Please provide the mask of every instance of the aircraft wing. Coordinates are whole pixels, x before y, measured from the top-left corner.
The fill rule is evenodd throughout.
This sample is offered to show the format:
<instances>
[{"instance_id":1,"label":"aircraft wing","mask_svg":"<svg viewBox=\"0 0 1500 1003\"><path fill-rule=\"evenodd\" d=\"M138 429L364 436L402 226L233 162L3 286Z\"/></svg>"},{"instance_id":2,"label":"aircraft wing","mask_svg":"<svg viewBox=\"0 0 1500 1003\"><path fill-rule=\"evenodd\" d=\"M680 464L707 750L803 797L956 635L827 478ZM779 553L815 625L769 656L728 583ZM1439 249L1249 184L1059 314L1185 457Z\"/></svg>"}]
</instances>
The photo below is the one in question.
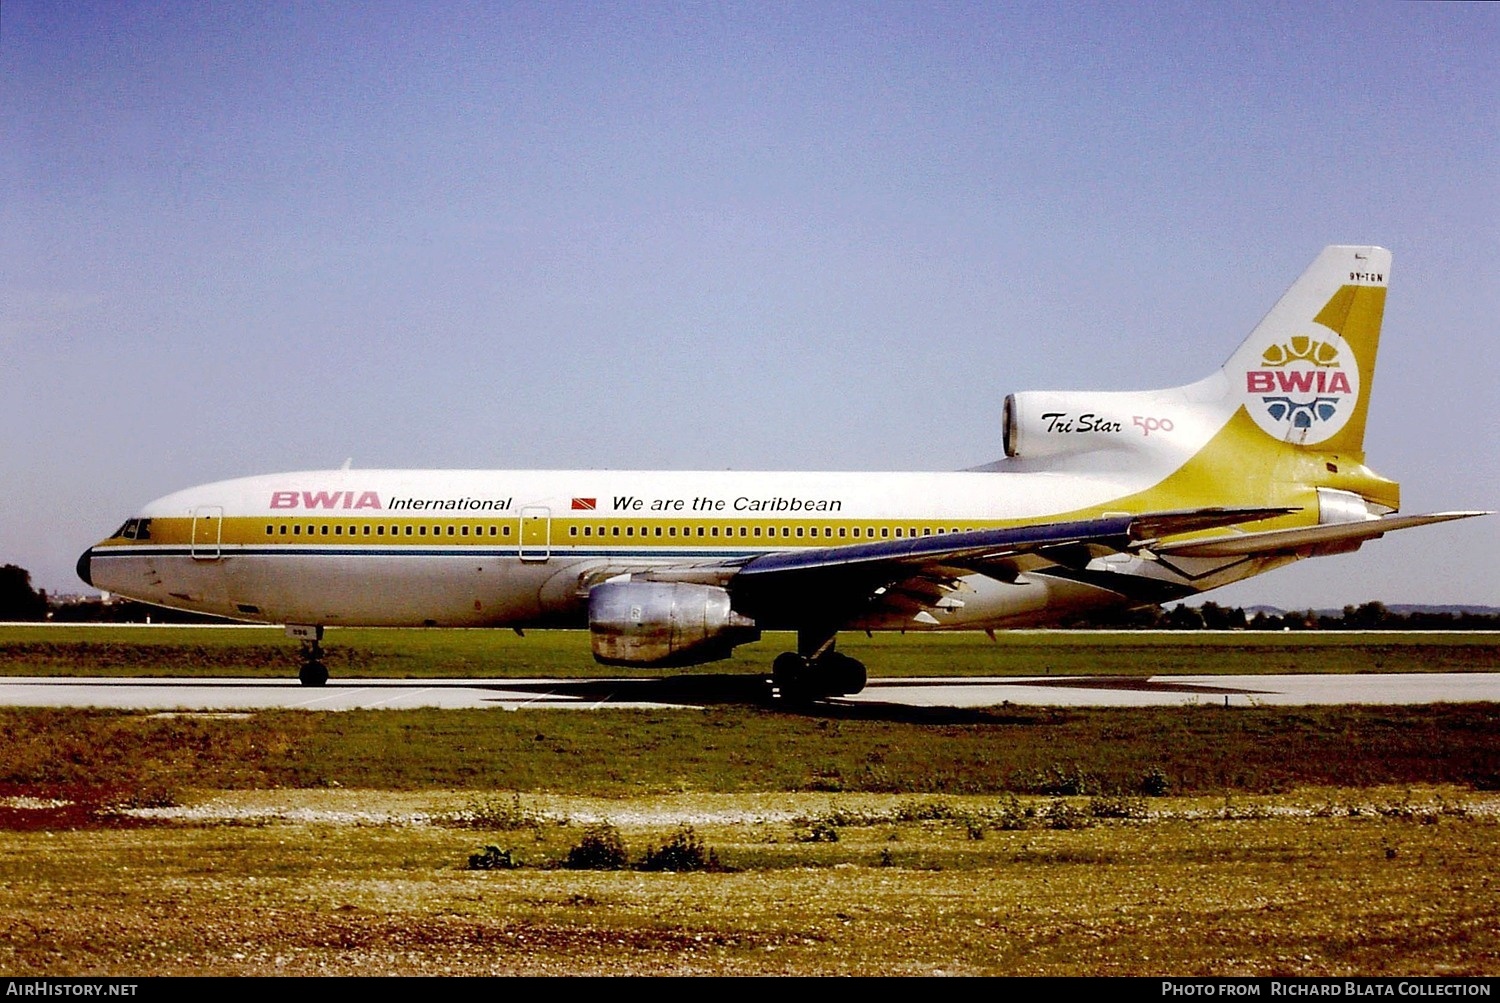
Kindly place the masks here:
<instances>
[{"instance_id":1,"label":"aircraft wing","mask_svg":"<svg viewBox=\"0 0 1500 1003\"><path fill-rule=\"evenodd\" d=\"M918 620L931 609L952 603L962 577L978 573L1009 581L1025 571L1053 565L1081 568L1103 554L1132 551L1160 537L1259 521L1295 511L1287 508L1208 508L1138 515L1122 514L1084 520L931 535L842 546L781 551L728 562L653 568L639 576L652 580L705 582L725 585L733 594L736 608L758 619L777 621L816 619L831 623L844 622L875 605L909 612Z\"/></svg>"},{"instance_id":2,"label":"aircraft wing","mask_svg":"<svg viewBox=\"0 0 1500 1003\"><path fill-rule=\"evenodd\" d=\"M1390 516L1360 521L1249 533L1155 545L1150 548L1159 555L1177 557L1226 557L1260 555L1279 552L1291 552L1307 549L1352 549L1364 541L1377 538L1390 531L1489 514L1482 511L1458 511L1422 515Z\"/></svg>"}]
</instances>

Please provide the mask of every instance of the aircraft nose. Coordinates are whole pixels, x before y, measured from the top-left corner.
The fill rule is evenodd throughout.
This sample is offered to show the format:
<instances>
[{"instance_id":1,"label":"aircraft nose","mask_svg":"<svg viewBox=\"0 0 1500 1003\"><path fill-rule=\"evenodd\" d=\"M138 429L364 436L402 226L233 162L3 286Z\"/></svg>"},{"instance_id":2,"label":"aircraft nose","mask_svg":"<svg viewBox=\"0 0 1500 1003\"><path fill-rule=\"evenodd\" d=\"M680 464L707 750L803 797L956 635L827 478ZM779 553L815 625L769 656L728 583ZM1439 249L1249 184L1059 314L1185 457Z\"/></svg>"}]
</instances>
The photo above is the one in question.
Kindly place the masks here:
<instances>
[{"instance_id":1,"label":"aircraft nose","mask_svg":"<svg viewBox=\"0 0 1500 1003\"><path fill-rule=\"evenodd\" d=\"M76 565L77 576L90 586L94 584L91 578L91 560L92 550L90 549L81 555Z\"/></svg>"}]
</instances>

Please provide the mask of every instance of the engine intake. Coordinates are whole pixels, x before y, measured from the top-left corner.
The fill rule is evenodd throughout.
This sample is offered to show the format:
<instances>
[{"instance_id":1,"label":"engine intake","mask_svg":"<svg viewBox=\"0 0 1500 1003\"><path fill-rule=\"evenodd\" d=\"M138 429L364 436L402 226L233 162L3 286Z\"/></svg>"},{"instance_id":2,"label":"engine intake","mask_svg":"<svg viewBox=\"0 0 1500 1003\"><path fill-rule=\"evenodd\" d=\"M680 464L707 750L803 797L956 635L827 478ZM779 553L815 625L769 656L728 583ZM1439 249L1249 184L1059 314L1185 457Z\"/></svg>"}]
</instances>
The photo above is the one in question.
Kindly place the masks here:
<instances>
[{"instance_id":1,"label":"engine intake","mask_svg":"<svg viewBox=\"0 0 1500 1003\"><path fill-rule=\"evenodd\" d=\"M588 607L592 649L595 659L602 664L663 666L699 664L729 657L736 645L758 640L761 634L754 621L732 610L729 592L717 586L674 582L624 581L604 583L590 590Z\"/></svg>"}]
</instances>

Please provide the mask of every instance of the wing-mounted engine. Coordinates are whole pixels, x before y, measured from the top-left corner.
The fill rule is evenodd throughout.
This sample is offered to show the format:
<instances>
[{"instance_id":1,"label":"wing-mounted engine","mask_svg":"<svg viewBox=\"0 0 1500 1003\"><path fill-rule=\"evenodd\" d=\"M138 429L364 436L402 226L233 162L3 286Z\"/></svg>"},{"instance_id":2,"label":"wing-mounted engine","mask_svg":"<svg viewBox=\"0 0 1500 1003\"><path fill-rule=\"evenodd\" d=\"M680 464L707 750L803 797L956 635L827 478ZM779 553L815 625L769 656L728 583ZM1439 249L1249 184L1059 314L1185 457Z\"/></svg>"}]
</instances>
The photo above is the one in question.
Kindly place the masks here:
<instances>
[{"instance_id":1,"label":"wing-mounted engine","mask_svg":"<svg viewBox=\"0 0 1500 1003\"><path fill-rule=\"evenodd\" d=\"M761 634L754 621L732 610L729 592L719 587L694 583L631 580L606 582L594 587L588 595L589 625L594 656L602 664L625 665L675 666L696 664L728 658L736 645L758 640Z\"/></svg>"}]
</instances>

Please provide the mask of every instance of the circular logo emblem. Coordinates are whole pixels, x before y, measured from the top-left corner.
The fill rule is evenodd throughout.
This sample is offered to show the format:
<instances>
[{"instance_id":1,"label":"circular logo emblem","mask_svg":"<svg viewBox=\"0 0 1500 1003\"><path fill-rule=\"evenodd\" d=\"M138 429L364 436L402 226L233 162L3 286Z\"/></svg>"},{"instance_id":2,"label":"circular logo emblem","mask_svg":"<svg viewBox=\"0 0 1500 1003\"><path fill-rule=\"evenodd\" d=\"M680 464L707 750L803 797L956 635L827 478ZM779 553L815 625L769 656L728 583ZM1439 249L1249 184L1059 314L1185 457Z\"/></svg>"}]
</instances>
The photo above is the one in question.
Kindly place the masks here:
<instances>
[{"instance_id":1,"label":"circular logo emblem","mask_svg":"<svg viewBox=\"0 0 1500 1003\"><path fill-rule=\"evenodd\" d=\"M1359 374L1354 355L1341 335L1319 325L1312 334L1300 334L1265 345L1258 360L1245 373L1245 407L1260 428L1279 439L1310 445L1325 441L1341 430L1353 412L1359 393Z\"/></svg>"}]
</instances>

